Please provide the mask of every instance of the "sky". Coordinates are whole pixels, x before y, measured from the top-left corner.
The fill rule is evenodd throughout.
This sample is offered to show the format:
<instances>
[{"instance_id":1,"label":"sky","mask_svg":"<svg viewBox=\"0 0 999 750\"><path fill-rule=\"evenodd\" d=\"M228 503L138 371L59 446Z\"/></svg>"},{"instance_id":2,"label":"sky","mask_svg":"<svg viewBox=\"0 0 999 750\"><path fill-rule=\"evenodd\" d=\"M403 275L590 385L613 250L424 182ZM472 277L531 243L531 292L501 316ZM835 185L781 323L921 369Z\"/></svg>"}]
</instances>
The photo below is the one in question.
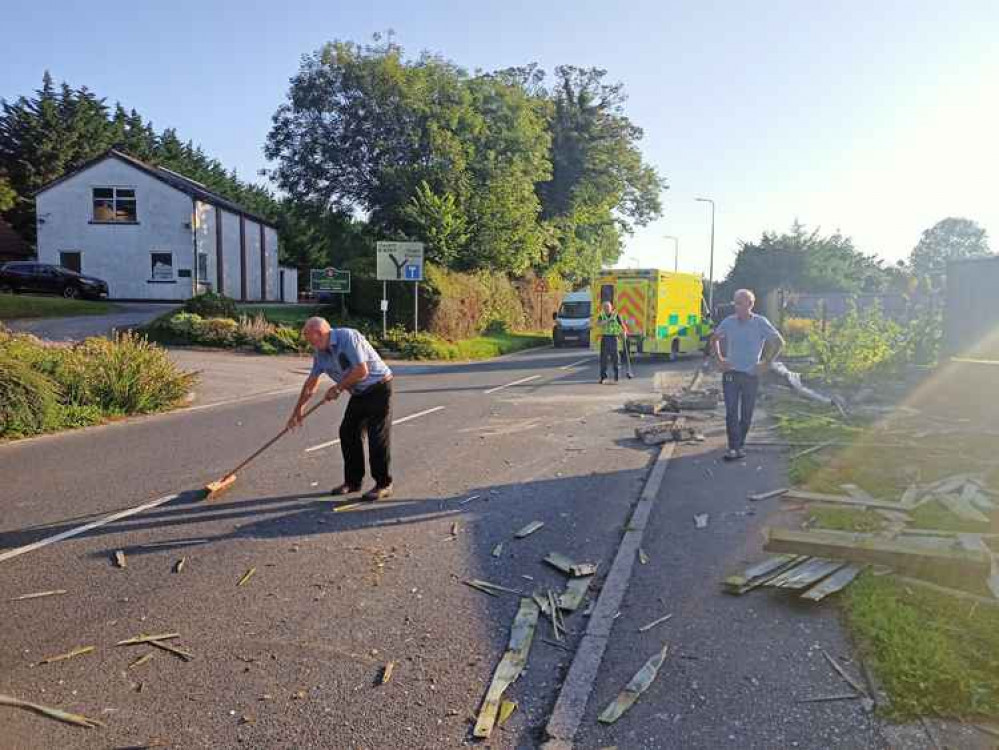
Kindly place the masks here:
<instances>
[{"instance_id":1,"label":"sky","mask_svg":"<svg viewBox=\"0 0 999 750\"><path fill-rule=\"evenodd\" d=\"M407 52L435 51L469 69L489 70L534 62L549 70L560 64L601 67L626 87L628 116L644 130L643 156L667 180L663 217L629 237L621 265L671 268L676 235L681 270L709 273L711 208L697 196L716 201L715 279L723 278L741 241L754 241L765 231L784 231L796 220L827 234L837 230L853 238L858 249L892 262L906 257L925 229L949 215L975 219L988 230L993 250L999 250L999 194L993 181L999 173L999 43L999 4L991 0L770 1L766 2L576 1L387 2L174 0L113 6L63 0L15 4L4 15L4 44L0 49L0 97L10 100L38 88L43 72L139 111L159 129L170 126L249 180L268 165L261 150L274 115L303 56L334 39L363 42L390 28Z\"/></svg>"}]
</instances>

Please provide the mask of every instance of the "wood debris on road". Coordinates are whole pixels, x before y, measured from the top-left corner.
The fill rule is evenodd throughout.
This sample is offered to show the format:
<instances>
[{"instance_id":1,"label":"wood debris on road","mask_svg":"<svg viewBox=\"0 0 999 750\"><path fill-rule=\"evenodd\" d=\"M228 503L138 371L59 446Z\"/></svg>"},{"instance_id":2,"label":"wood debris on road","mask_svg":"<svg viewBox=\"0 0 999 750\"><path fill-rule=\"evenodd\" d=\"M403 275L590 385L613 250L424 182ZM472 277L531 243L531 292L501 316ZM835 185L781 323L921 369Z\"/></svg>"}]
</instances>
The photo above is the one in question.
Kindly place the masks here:
<instances>
[{"instance_id":1,"label":"wood debris on road","mask_svg":"<svg viewBox=\"0 0 999 750\"><path fill-rule=\"evenodd\" d=\"M618 696L602 711L597 720L602 723L609 724L616 722L637 700L649 687L656 677L668 653L668 645L664 645L662 650L649 659L633 677Z\"/></svg>"},{"instance_id":2,"label":"wood debris on road","mask_svg":"<svg viewBox=\"0 0 999 750\"><path fill-rule=\"evenodd\" d=\"M70 659L79 656L91 653L96 650L94 646L84 646L75 648L68 652L45 658L38 662L38 665L45 665Z\"/></svg>"},{"instance_id":3,"label":"wood debris on road","mask_svg":"<svg viewBox=\"0 0 999 750\"><path fill-rule=\"evenodd\" d=\"M515 538L522 539L534 533L540 529L545 525L544 522L535 520L529 523L514 533Z\"/></svg>"},{"instance_id":4,"label":"wood debris on road","mask_svg":"<svg viewBox=\"0 0 999 750\"><path fill-rule=\"evenodd\" d=\"M22 601L67 594L66 590L58 589L60 590L54 590L31 593L18 596L11 599L10 601Z\"/></svg>"}]
</instances>

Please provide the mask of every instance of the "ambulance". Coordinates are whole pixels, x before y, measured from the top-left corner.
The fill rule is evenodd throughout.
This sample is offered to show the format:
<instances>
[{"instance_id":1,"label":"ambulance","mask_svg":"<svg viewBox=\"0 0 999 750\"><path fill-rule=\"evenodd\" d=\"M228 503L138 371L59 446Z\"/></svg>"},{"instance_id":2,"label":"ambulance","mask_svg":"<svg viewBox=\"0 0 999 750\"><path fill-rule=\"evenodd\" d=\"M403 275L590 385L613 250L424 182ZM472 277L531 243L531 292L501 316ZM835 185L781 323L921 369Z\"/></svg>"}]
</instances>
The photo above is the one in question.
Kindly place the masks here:
<instances>
[{"instance_id":1,"label":"ambulance","mask_svg":"<svg viewBox=\"0 0 999 750\"><path fill-rule=\"evenodd\" d=\"M706 306L703 300L703 282L700 274L667 271L656 269L609 269L599 272L591 286L593 323L591 327L591 347L599 349L600 331L594 323L604 301L610 301L627 325L630 352L667 355L672 358L685 354L704 352L712 330L710 320L705 317Z\"/></svg>"}]
</instances>

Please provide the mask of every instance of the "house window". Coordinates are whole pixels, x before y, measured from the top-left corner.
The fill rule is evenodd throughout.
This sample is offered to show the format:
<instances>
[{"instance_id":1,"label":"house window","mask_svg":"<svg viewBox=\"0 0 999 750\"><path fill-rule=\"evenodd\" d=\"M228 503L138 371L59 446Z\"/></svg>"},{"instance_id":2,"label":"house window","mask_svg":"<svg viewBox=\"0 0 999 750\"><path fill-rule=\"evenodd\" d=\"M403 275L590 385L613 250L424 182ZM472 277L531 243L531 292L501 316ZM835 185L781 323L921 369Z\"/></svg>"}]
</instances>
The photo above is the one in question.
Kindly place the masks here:
<instances>
[{"instance_id":1,"label":"house window","mask_svg":"<svg viewBox=\"0 0 999 750\"><path fill-rule=\"evenodd\" d=\"M155 252L151 254L151 279L154 281L174 281L174 275L172 253Z\"/></svg>"},{"instance_id":2,"label":"house window","mask_svg":"<svg viewBox=\"0 0 999 750\"><path fill-rule=\"evenodd\" d=\"M81 273L81 252L77 251L62 251L60 254L60 266L76 272L77 273Z\"/></svg>"},{"instance_id":3,"label":"house window","mask_svg":"<svg viewBox=\"0 0 999 750\"><path fill-rule=\"evenodd\" d=\"M103 223L137 223L136 197L134 188L103 187L105 188L93 188L93 221Z\"/></svg>"},{"instance_id":4,"label":"house window","mask_svg":"<svg viewBox=\"0 0 999 750\"><path fill-rule=\"evenodd\" d=\"M198 254L197 277L198 282L202 284L209 284L211 283L208 277L208 254L199 252Z\"/></svg>"}]
</instances>

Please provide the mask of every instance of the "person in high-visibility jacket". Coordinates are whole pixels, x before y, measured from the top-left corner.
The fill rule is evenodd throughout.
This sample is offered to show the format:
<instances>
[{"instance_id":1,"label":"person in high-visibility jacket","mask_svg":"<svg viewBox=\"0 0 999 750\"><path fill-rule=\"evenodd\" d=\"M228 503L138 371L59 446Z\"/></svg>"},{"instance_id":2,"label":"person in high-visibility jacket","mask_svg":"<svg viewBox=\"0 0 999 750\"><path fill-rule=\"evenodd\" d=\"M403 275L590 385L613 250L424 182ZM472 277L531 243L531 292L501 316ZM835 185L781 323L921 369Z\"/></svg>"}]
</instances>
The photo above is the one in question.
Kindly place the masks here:
<instances>
[{"instance_id":1,"label":"person in high-visibility jacket","mask_svg":"<svg viewBox=\"0 0 999 750\"><path fill-rule=\"evenodd\" d=\"M609 301L605 301L602 305L602 312L597 316L596 323L601 332L600 345L600 383L604 383L608 376L608 365L613 365L614 383L619 382L620 358L618 343L620 337L628 335L628 329L620 314L615 311L613 304Z\"/></svg>"}]
</instances>

